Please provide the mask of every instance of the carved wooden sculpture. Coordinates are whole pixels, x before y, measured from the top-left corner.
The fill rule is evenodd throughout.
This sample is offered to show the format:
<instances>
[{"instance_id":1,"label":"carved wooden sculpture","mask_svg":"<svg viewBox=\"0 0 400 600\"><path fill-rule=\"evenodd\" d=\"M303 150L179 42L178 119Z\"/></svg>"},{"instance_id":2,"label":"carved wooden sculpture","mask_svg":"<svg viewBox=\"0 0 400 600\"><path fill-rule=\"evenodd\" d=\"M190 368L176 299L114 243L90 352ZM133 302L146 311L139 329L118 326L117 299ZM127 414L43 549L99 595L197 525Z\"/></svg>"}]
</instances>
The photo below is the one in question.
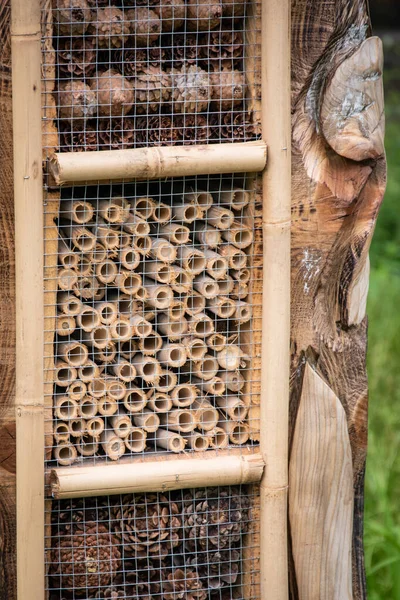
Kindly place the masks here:
<instances>
[{"instance_id":1,"label":"carved wooden sculpture","mask_svg":"<svg viewBox=\"0 0 400 600\"><path fill-rule=\"evenodd\" d=\"M292 0L292 105L293 115L292 174L292 287L291 452L289 498L290 532L292 550L290 570L291 598L302 600L359 600L366 597L362 536L363 528L363 490L367 434L367 385L365 362L367 324L365 314L369 268L368 251L385 187L386 174L383 143L384 129L382 80L382 49L380 40L370 36L367 8L365 0ZM345 465L351 449L352 473ZM352 544L352 566L346 557ZM349 508L353 507L353 519L348 517ZM354 491L349 496L349 482Z\"/></svg>"}]
</instances>

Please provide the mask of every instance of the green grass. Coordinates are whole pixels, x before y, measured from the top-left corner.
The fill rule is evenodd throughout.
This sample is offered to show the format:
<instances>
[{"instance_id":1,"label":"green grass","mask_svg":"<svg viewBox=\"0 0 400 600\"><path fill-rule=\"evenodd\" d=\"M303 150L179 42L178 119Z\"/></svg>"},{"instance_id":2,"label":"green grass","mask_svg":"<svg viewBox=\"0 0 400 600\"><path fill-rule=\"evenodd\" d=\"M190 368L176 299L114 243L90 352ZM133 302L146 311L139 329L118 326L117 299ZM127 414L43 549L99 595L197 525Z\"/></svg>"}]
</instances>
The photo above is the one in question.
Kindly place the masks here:
<instances>
[{"instance_id":1,"label":"green grass","mask_svg":"<svg viewBox=\"0 0 400 600\"><path fill-rule=\"evenodd\" d=\"M387 118L386 145L388 164L388 185L371 250L371 276L368 306L369 328L368 370L370 390L369 417L369 446L367 464L365 520L365 537L366 563L369 600L400 600L400 97L396 72L391 79L389 71L387 82L386 114Z\"/></svg>"}]
</instances>

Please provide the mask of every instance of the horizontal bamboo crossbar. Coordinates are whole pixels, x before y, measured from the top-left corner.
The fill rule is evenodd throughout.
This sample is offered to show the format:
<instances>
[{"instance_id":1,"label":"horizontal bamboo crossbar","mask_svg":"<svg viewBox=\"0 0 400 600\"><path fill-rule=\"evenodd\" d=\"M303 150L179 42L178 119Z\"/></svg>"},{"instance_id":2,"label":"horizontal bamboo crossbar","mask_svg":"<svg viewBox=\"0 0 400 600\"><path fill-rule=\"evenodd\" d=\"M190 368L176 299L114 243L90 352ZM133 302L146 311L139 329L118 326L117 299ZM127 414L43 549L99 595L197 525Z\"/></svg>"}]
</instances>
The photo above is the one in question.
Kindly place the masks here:
<instances>
[{"instance_id":1,"label":"horizontal bamboo crossbar","mask_svg":"<svg viewBox=\"0 0 400 600\"><path fill-rule=\"evenodd\" d=\"M51 493L53 497L58 499L132 493L155 492L163 492L180 489L202 487L248 484L260 482L265 467L261 454L256 453L245 455L236 454L222 456L210 451L206 457L197 458L185 456L185 460L176 459L168 460L163 463L158 459L148 462L122 462L113 466L107 463L94 466L56 468L51 470L49 480Z\"/></svg>"},{"instance_id":2,"label":"horizontal bamboo crossbar","mask_svg":"<svg viewBox=\"0 0 400 600\"><path fill-rule=\"evenodd\" d=\"M190 146L145 148L109 151L89 151L82 153L54 153L49 162L49 171L56 185L61 186L102 181L103 182L139 179L155 179L167 177L178 177L190 175L205 175L244 172L260 172L266 167L267 153L266 144L262 141L228 144L214 144Z\"/></svg>"}]
</instances>

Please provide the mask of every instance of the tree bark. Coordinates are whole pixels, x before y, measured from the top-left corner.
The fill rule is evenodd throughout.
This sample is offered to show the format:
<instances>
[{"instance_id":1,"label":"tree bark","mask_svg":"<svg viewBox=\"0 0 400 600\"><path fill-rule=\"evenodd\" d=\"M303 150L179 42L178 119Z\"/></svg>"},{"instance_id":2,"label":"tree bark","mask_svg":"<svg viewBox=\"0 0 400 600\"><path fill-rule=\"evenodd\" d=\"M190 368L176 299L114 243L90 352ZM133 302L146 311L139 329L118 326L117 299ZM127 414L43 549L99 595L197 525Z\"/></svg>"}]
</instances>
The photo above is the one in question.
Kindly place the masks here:
<instances>
[{"instance_id":1,"label":"tree bark","mask_svg":"<svg viewBox=\"0 0 400 600\"><path fill-rule=\"evenodd\" d=\"M291 462L299 457L301 439L296 434L296 417L305 412L302 403L310 404L310 386L303 387L305 368L313 370L316 383L312 389L313 397L326 385L342 405L347 421L346 436L340 430L343 444L348 433L352 455L353 519L348 532L352 539L352 591L348 597L359 600L366 597L363 548L363 494L367 433L367 413L368 395L365 365L367 326L365 311L369 271L368 251L386 183L386 167L383 146L384 123L382 81L382 48L378 38L369 38L368 8L364 0L292 0L292 110L293 118L292 165L292 301L290 422L291 426ZM290 560L291 599L299 600L326 600L343 598L339 591L340 580L334 576L337 565L334 561L335 552L324 549L328 564L319 564L322 555L317 536L310 530L307 545L313 570L308 581L298 572L302 559L298 544L301 514L290 518L291 555ZM321 522L329 520L328 496L333 491L322 483L325 473L315 474L314 485L319 489ZM308 516L309 498L305 492L301 503L290 491L289 503ZM322 391L320 401L313 403L322 436L325 428ZM314 448L311 443L302 457L306 471L315 464ZM341 485L335 498L336 508L346 510L346 485ZM330 588L318 587L316 580L320 571L330 580ZM334 546L334 537L328 542Z\"/></svg>"}]
</instances>

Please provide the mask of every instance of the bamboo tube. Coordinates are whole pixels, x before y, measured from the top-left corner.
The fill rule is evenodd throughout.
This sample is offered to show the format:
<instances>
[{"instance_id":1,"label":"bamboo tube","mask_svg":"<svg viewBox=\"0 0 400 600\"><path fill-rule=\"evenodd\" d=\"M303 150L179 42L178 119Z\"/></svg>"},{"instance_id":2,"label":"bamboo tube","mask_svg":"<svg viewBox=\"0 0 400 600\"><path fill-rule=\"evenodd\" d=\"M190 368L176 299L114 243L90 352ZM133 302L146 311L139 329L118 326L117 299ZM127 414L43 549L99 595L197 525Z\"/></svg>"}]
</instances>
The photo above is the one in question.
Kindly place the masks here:
<instances>
[{"instance_id":1,"label":"bamboo tube","mask_svg":"<svg viewBox=\"0 0 400 600\"><path fill-rule=\"evenodd\" d=\"M235 282L234 281L232 277L228 276L224 280L220 280L217 282L218 288L218 294L216 295L227 295L231 293L234 287Z\"/></svg>"},{"instance_id":2,"label":"bamboo tube","mask_svg":"<svg viewBox=\"0 0 400 600\"><path fill-rule=\"evenodd\" d=\"M130 317L130 324L134 335L140 338L144 338L148 336L152 333L153 329L151 323L143 317L137 314Z\"/></svg>"},{"instance_id":3,"label":"bamboo tube","mask_svg":"<svg viewBox=\"0 0 400 600\"><path fill-rule=\"evenodd\" d=\"M194 236L197 241L204 246L208 246L210 248L217 248L222 241L221 232L217 229L210 225L206 223L196 223L194 232Z\"/></svg>"},{"instance_id":4,"label":"bamboo tube","mask_svg":"<svg viewBox=\"0 0 400 600\"><path fill-rule=\"evenodd\" d=\"M191 273L175 265L171 265L171 270L173 275L173 279L171 282L171 286L174 291L180 294L185 294L189 292L192 288L193 276Z\"/></svg>"},{"instance_id":5,"label":"bamboo tube","mask_svg":"<svg viewBox=\"0 0 400 600\"><path fill-rule=\"evenodd\" d=\"M62 314L57 316L56 321L55 328L57 335L62 336L60 337L66 336L70 336L74 332L76 328L76 324L74 316L62 315Z\"/></svg>"},{"instance_id":6,"label":"bamboo tube","mask_svg":"<svg viewBox=\"0 0 400 600\"><path fill-rule=\"evenodd\" d=\"M197 452L204 451L208 449L210 444L209 437L207 437L198 432L193 432L184 436L187 445L193 450Z\"/></svg>"},{"instance_id":7,"label":"bamboo tube","mask_svg":"<svg viewBox=\"0 0 400 600\"><path fill-rule=\"evenodd\" d=\"M107 391L107 387L105 379L102 377L98 377L88 382L87 390L89 395L97 399L103 397Z\"/></svg>"},{"instance_id":8,"label":"bamboo tube","mask_svg":"<svg viewBox=\"0 0 400 600\"><path fill-rule=\"evenodd\" d=\"M94 299L99 289L99 283L95 276L91 276L89 277L78 277L77 283L74 286L74 293L85 300Z\"/></svg>"},{"instance_id":9,"label":"bamboo tube","mask_svg":"<svg viewBox=\"0 0 400 600\"><path fill-rule=\"evenodd\" d=\"M119 344L119 354L124 358L130 361L133 356L135 355L138 350L138 344L136 340L131 339L126 341Z\"/></svg>"},{"instance_id":10,"label":"bamboo tube","mask_svg":"<svg viewBox=\"0 0 400 600\"><path fill-rule=\"evenodd\" d=\"M156 261L146 261L143 266L143 271L146 277L164 284L170 284L174 279L174 274L172 266L168 264Z\"/></svg>"},{"instance_id":11,"label":"bamboo tube","mask_svg":"<svg viewBox=\"0 0 400 600\"><path fill-rule=\"evenodd\" d=\"M203 380L207 381L213 379L217 375L218 369L218 364L217 359L213 356L206 354L203 358L197 361L191 361L187 363L182 367L182 371L189 374L193 375Z\"/></svg>"},{"instance_id":12,"label":"bamboo tube","mask_svg":"<svg viewBox=\"0 0 400 600\"><path fill-rule=\"evenodd\" d=\"M111 337L114 341L122 342L127 340L132 337L132 325L130 324L130 320L126 317L116 317L118 318L108 326Z\"/></svg>"},{"instance_id":13,"label":"bamboo tube","mask_svg":"<svg viewBox=\"0 0 400 600\"><path fill-rule=\"evenodd\" d=\"M220 293L219 283L212 278L207 275L200 275L194 279L193 288L198 292L207 299L215 297Z\"/></svg>"},{"instance_id":14,"label":"bamboo tube","mask_svg":"<svg viewBox=\"0 0 400 600\"><path fill-rule=\"evenodd\" d=\"M119 411L118 413L109 418L109 421L115 434L122 439L126 438L130 433L132 429L132 424L130 416L123 412L124 411Z\"/></svg>"},{"instance_id":15,"label":"bamboo tube","mask_svg":"<svg viewBox=\"0 0 400 600\"><path fill-rule=\"evenodd\" d=\"M143 337L138 340L138 344L140 352L147 356L154 356L162 349L163 343L162 337L155 331L153 330L149 336Z\"/></svg>"},{"instance_id":16,"label":"bamboo tube","mask_svg":"<svg viewBox=\"0 0 400 600\"><path fill-rule=\"evenodd\" d=\"M146 447L146 440L147 434L141 429L133 426L129 434L124 440L126 449L134 453L138 453L144 451Z\"/></svg>"},{"instance_id":17,"label":"bamboo tube","mask_svg":"<svg viewBox=\"0 0 400 600\"><path fill-rule=\"evenodd\" d=\"M97 401L89 396L84 396L79 403L79 414L82 418L87 419L95 417L97 413L98 408Z\"/></svg>"},{"instance_id":18,"label":"bamboo tube","mask_svg":"<svg viewBox=\"0 0 400 600\"><path fill-rule=\"evenodd\" d=\"M164 449L177 453L182 452L184 449L186 444L186 440L180 435L164 429L159 428L155 434L154 439L157 446Z\"/></svg>"},{"instance_id":19,"label":"bamboo tube","mask_svg":"<svg viewBox=\"0 0 400 600\"><path fill-rule=\"evenodd\" d=\"M206 341L207 346L212 350L216 352L223 350L227 343L227 339L226 336L220 333L214 333L207 338Z\"/></svg>"},{"instance_id":20,"label":"bamboo tube","mask_svg":"<svg viewBox=\"0 0 400 600\"><path fill-rule=\"evenodd\" d=\"M94 356L97 360L107 364L114 362L117 352L116 345L111 341L106 347L101 349L97 348L93 350Z\"/></svg>"},{"instance_id":21,"label":"bamboo tube","mask_svg":"<svg viewBox=\"0 0 400 600\"><path fill-rule=\"evenodd\" d=\"M162 284L156 283L150 279L144 279L144 285L148 293L148 297L146 303L153 308L159 309L160 310L168 308L174 300L174 295L172 290L169 286Z\"/></svg>"},{"instance_id":22,"label":"bamboo tube","mask_svg":"<svg viewBox=\"0 0 400 600\"><path fill-rule=\"evenodd\" d=\"M214 314L223 319L227 319L231 317L236 313L237 309L237 303L229 297L225 296L218 296L207 301L207 309Z\"/></svg>"},{"instance_id":23,"label":"bamboo tube","mask_svg":"<svg viewBox=\"0 0 400 600\"><path fill-rule=\"evenodd\" d=\"M225 348L217 353L217 357L218 363L223 370L230 371L237 371L239 368L247 366L245 361L249 359L243 352L239 346L232 344L228 344Z\"/></svg>"},{"instance_id":24,"label":"bamboo tube","mask_svg":"<svg viewBox=\"0 0 400 600\"><path fill-rule=\"evenodd\" d=\"M198 292L192 291L190 295L187 295L186 300L186 311L188 315L192 316L199 313L203 312L206 306L206 300L204 296Z\"/></svg>"},{"instance_id":25,"label":"bamboo tube","mask_svg":"<svg viewBox=\"0 0 400 600\"><path fill-rule=\"evenodd\" d=\"M210 144L204 145L148 148L78 153L55 153L50 159L49 170L57 185L63 185L67 184L130 179L162 179L166 177L179 177L187 175L193 176L203 174L219 174L239 172L260 172L266 165L266 147L263 141L224 144L222 149L220 144Z\"/></svg>"},{"instance_id":26,"label":"bamboo tube","mask_svg":"<svg viewBox=\"0 0 400 600\"><path fill-rule=\"evenodd\" d=\"M113 304L117 307L117 312L125 316L129 316L129 317L143 309L142 308L139 303L133 299L131 295L126 294L117 289L111 289L107 296L107 301Z\"/></svg>"},{"instance_id":27,"label":"bamboo tube","mask_svg":"<svg viewBox=\"0 0 400 600\"><path fill-rule=\"evenodd\" d=\"M58 258L63 267L68 269L76 268L78 264L79 258L78 254L76 253L69 247L61 233L58 242Z\"/></svg>"},{"instance_id":28,"label":"bamboo tube","mask_svg":"<svg viewBox=\"0 0 400 600\"><path fill-rule=\"evenodd\" d=\"M153 322L155 319L156 315L156 311L150 307L144 306L143 314L144 314L145 319L149 321L149 322Z\"/></svg>"},{"instance_id":29,"label":"bamboo tube","mask_svg":"<svg viewBox=\"0 0 400 600\"><path fill-rule=\"evenodd\" d=\"M165 204L166 203L159 202L154 208L152 217L154 222L161 224L165 224L169 222L172 216L172 212L171 207Z\"/></svg>"},{"instance_id":30,"label":"bamboo tube","mask_svg":"<svg viewBox=\"0 0 400 600\"><path fill-rule=\"evenodd\" d=\"M118 288L124 293L128 295L133 296L138 290L142 284L142 279L140 275L136 273L129 271L121 270L115 278L115 283Z\"/></svg>"},{"instance_id":31,"label":"bamboo tube","mask_svg":"<svg viewBox=\"0 0 400 600\"><path fill-rule=\"evenodd\" d=\"M214 279L218 280L226 278L228 271L229 266L227 259L220 255L220 254L209 249L205 249L204 252L206 259L206 272Z\"/></svg>"},{"instance_id":32,"label":"bamboo tube","mask_svg":"<svg viewBox=\"0 0 400 600\"><path fill-rule=\"evenodd\" d=\"M172 213L174 218L178 221L190 224L201 217L203 213L198 206L193 203L184 203L182 204L173 204L172 209Z\"/></svg>"},{"instance_id":33,"label":"bamboo tube","mask_svg":"<svg viewBox=\"0 0 400 600\"><path fill-rule=\"evenodd\" d=\"M123 440L119 437L112 431L108 430L104 430L100 437L100 442L103 449L108 458L115 461L119 459L125 452L125 445Z\"/></svg>"},{"instance_id":34,"label":"bamboo tube","mask_svg":"<svg viewBox=\"0 0 400 600\"><path fill-rule=\"evenodd\" d=\"M118 304L115 302L106 301L102 302L95 303L93 308L99 316L101 323L105 325L109 325L113 323L117 318L119 310Z\"/></svg>"},{"instance_id":35,"label":"bamboo tube","mask_svg":"<svg viewBox=\"0 0 400 600\"><path fill-rule=\"evenodd\" d=\"M205 431L209 431L215 428L218 422L219 418L219 414L216 408L205 398L197 399L192 405L192 409L195 411L195 415L198 429Z\"/></svg>"},{"instance_id":36,"label":"bamboo tube","mask_svg":"<svg viewBox=\"0 0 400 600\"><path fill-rule=\"evenodd\" d=\"M187 318L188 326L188 333L196 337L204 338L214 333L214 324L211 318L206 314L202 312L194 315Z\"/></svg>"},{"instance_id":37,"label":"bamboo tube","mask_svg":"<svg viewBox=\"0 0 400 600\"><path fill-rule=\"evenodd\" d=\"M143 256L147 257L150 253L152 249L153 244L153 240L154 239L147 235L145 236L133 236L132 244L135 250L139 252Z\"/></svg>"},{"instance_id":38,"label":"bamboo tube","mask_svg":"<svg viewBox=\"0 0 400 600\"><path fill-rule=\"evenodd\" d=\"M101 243L96 241L96 243L94 247L91 252L91 254L92 262L96 264L105 260L106 260L107 256L107 249Z\"/></svg>"},{"instance_id":39,"label":"bamboo tube","mask_svg":"<svg viewBox=\"0 0 400 600\"><path fill-rule=\"evenodd\" d=\"M177 248L166 239L160 237L152 240L152 246L149 251L149 255L156 260L165 263L171 263L175 261L177 256Z\"/></svg>"},{"instance_id":40,"label":"bamboo tube","mask_svg":"<svg viewBox=\"0 0 400 600\"><path fill-rule=\"evenodd\" d=\"M88 276L92 274L93 272L92 261L90 253L89 255L86 255L80 256L78 264L76 268L76 270L79 276Z\"/></svg>"},{"instance_id":41,"label":"bamboo tube","mask_svg":"<svg viewBox=\"0 0 400 600\"><path fill-rule=\"evenodd\" d=\"M155 201L150 197L139 197L131 200L131 206L132 212L139 216L142 220L148 220L152 218L154 213L154 209L156 205Z\"/></svg>"},{"instance_id":42,"label":"bamboo tube","mask_svg":"<svg viewBox=\"0 0 400 600\"><path fill-rule=\"evenodd\" d=\"M190 229L184 225L180 225L173 223L169 223L159 227L159 231L162 237L175 244L179 245L183 244L187 244L190 240Z\"/></svg>"},{"instance_id":43,"label":"bamboo tube","mask_svg":"<svg viewBox=\"0 0 400 600\"><path fill-rule=\"evenodd\" d=\"M122 248L119 253L119 261L123 268L127 270L132 270L138 267L140 262L140 256L139 252L131 248Z\"/></svg>"},{"instance_id":44,"label":"bamboo tube","mask_svg":"<svg viewBox=\"0 0 400 600\"><path fill-rule=\"evenodd\" d=\"M158 316L157 325L162 334L166 335L172 342L180 340L187 332L188 328L188 324L187 319L183 317L180 321L170 321L167 314L161 313Z\"/></svg>"},{"instance_id":45,"label":"bamboo tube","mask_svg":"<svg viewBox=\"0 0 400 600\"><path fill-rule=\"evenodd\" d=\"M237 248L241 249L249 247L253 241L253 233L251 229L245 226L240 222L235 221L227 230L222 232L222 236L226 241L230 243Z\"/></svg>"},{"instance_id":46,"label":"bamboo tube","mask_svg":"<svg viewBox=\"0 0 400 600\"><path fill-rule=\"evenodd\" d=\"M79 315L77 315L77 322L79 327L84 331L88 333L92 331L96 328L101 324L100 316L96 309L90 306L85 305Z\"/></svg>"},{"instance_id":47,"label":"bamboo tube","mask_svg":"<svg viewBox=\"0 0 400 600\"><path fill-rule=\"evenodd\" d=\"M231 298L235 299L240 300L247 298L249 294L249 289L247 285L236 281L234 284L231 294Z\"/></svg>"},{"instance_id":48,"label":"bamboo tube","mask_svg":"<svg viewBox=\"0 0 400 600\"><path fill-rule=\"evenodd\" d=\"M224 383L227 389L233 392L240 392L245 384L245 380L242 374L238 371L221 371L218 375L219 377Z\"/></svg>"},{"instance_id":49,"label":"bamboo tube","mask_svg":"<svg viewBox=\"0 0 400 600\"><path fill-rule=\"evenodd\" d=\"M65 291L69 291L73 290L73 289L76 284L78 280L78 275L75 270L71 269L62 268L58 270L57 283L58 289Z\"/></svg>"},{"instance_id":50,"label":"bamboo tube","mask_svg":"<svg viewBox=\"0 0 400 600\"><path fill-rule=\"evenodd\" d=\"M64 442L68 442L70 438L69 429L68 424L64 422L58 422L54 425L54 429L53 433L54 439L57 444Z\"/></svg>"},{"instance_id":51,"label":"bamboo tube","mask_svg":"<svg viewBox=\"0 0 400 600\"><path fill-rule=\"evenodd\" d=\"M54 414L56 418L65 421L77 418L79 414L79 406L77 402L67 396L56 396L54 400Z\"/></svg>"},{"instance_id":52,"label":"bamboo tube","mask_svg":"<svg viewBox=\"0 0 400 600\"><path fill-rule=\"evenodd\" d=\"M238 300L236 302L236 306L234 314L234 320L240 323L245 323L249 321L252 317L252 308L250 304L244 301Z\"/></svg>"},{"instance_id":53,"label":"bamboo tube","mask_svg":"<svg viewBox=\"0 0 400 600\"><path fill-rule=\"evenodd\" d=\"M111 340L111 335L109 329L103 325L99 325L88 332L85 331L81 331L81 336L83 341L88 345L94 348L98 349L102 349L106 348L109 344Z\"/></svg>"},{"instance_id":54,"label":"bamboo tube","mask_svg":"<svg viewBox=\"0 0 400 600\"><path fill-rule=\"evenodd\" d=\"M191 382L198 388L203 395L207 394L216 395L224 395L226 387L224 381L219 377L217 376L207 381L194 377L191 378Z\"/></svg>"},{"instance_id":55,"label":"bamboo tube","mask_svg":"<svg viewBox=\"0 0 400 600\"><path fill-rule=\"evenodd\" d=\"M141 389L133 385L127 388L125 396L123 402L125 409L130 413L135 413L143 411L147 404L148 399L146 393Z\"/></svg>"},{"instance_id":56,"label":"bamboo tube","mask_svg":"<svg viewBox=\"0 0 400 600\"><path fill-rule=\"evenodd\" d=\"M106 383L106 388L107 390L106 395L111 398L115 400L121 400L125 397L126 393L126 387L123 381L119 380L118 378L107 375L104 379Z\"/></svg>"},{"instance_id":57,"label":"bamboo tube","mask_svg":"<svg viewBox=\"0 0 400 600\"><path fill-rule=\"evenodd\" d=\"M148 292L146 287L142 284L138 289L134 295L135 299L142 303L146 303L148 299Z\"/></svg>"},{"instance_id":58,"label":"bamboo tube","mask_svg":"<svg viewBox=\"0 0 400 600\"><path fill-rule=\"evenodd\" d=\"M238 211L244 208L249 205L250 199L250 193L239 187L232 188L234 189L229 188L221 191L219 195L221 204L227 205L232 209Z\"/></svg>"},{"instance_id":59,"label":"bamboo tube","mask_svg":"<svg viewBox=\"0 0 400 600\"><path fill-rule=\"evenodd\" d=\"M60 218L82 225L87 223L92 220L94 213L94 208L92 204L84 200L77 200L69 199L71 200L66 200L61 203L60 212Z\"/></svg>"},{"instance_id":60,"label":"bamboo tube","mask_svg":"<svg viewBox=\"0 0 400 600\"><path fill-rule=\"evenodd\" d=\"M93 438L98 439L104 431L105 427L104 419L100 417L93 417L86 422L86 426L88 434L89 435Z\"/></svg>"},{"instance_id":61,"label":"bamboo tube","mask_svg":"<svg viewBox=\"0 0 400 600\"><path fill-rule=\"evenodd\" d=\"M92 230L97 242L98 241L107 249L105 250L110 250L118 248L119 242L119 237L117 232L108 224L100 218L98 218L96 223L92 225Z\"/></svg>"},{"instance_id":62,"label":"bamboo tube","mask_svg":"<svg viewBox=\"0 0 400 600\"><path fill-rule=\"evenodd\" d=\"M160 419L158 415L148 410L143 410L143 412L136 414L132 417L134 422L136 426L141 428L148 433L152 433L156 431L160 424Z\"/></svg>"},{"instance_id":63,"label":"bamboo tube","mask_svg":"<svg viewBox=\"0 0 400 600\"><path fill-rule=\"evenodd\" d=\"M102 301L106 294L106 287L104 286L98 288L93 297L93 300L97 302Z\"/></svg>"},{"instance_id":64,"label":"bamboo tube","mask_svg":"<svg viewBox=\"0 0 400 600\"><path fill-rule=\"evenodd\" d=\"M172 406L172 401L169 395L161 392L157 392L152 395L147 404L150 409L156 413L166 413L171 410Z\"/></svg>"},{"instance_id":65,"label":"bamboo tube","mask_svg":"<svg viewBox=\"0 0 400 600\"><path fill-rule=\"evenodd\" d=\"M114 282L118 273L118 268L116 263L111 260L103 260L95 265L95 273L98 280L99 281L104 284L110 284Z\"/></svg>"},{"instance_id":66,"label":"bamboo tube","mask_svg":"<svg viewBox=\"0 0 400 600\"><path fill-rule=\"evenodd\" d=\"M178 368L182 366L187 360L187 355L186 350L184 345L179 343L165 343L162 347L157 354L157 358L161 364L167 367Z\"/></svg>"},{"instance_id":67,"label":"bamboo tube","mask_svg":"<svg viewBox=\"0 0 400 600\"><path fill-rule=\"evenodd\" d=\"M121 356L117 356L116 363L111 366L111 372L123 382L128 383L135 379L136 375L136 370L134 366L129 361L125 359Z\"/></svg>"},{"instance_id":68,"label":"bamboo tube","mask_svg":"<svg viewBox=\"0 0 400 600\"><path fill-rule=\"evenodd\" d=\"M203 358L207 352L207 346L204 340L199 338L191 337L185 337L182 339L182 343L185 348L187 355L188 359L196 361Z\"/></svg>"},{"instance_id":69,"label":"bamboo tube","mask_svg":"<svg viewBox=\"0 0 400 600\"><path fill-rule=\"evenodd\" d=\"M129 233L123 230L122 231L119 227L115 230L118 232L119 238L119 242L118 246L121 250L125 248L131 248L133 245L133 236Z\"/></svg>"},{"instance_id":70,"label":"bamboo tube","mask_svg":"<svg viewBox=\"0 0 400 600\"><path fill-rule=\"evenodd\" d=\"M154 357L148 356L138 353L132 359L132 363L135 367L138 375L140 377L148 384L153 385L157 383L161 374L161 368L159 363Z\"/></svg>"},{"instance_id":71,"label":"bamboo tube","mask_svg":"<svg viewBox=\"0 0 400 600\"><path fill-rule=\"evenodd\" d=\"M76 438L80 438L85 434L86 430L86 422L84 419L78 418L77 419L73 419L69 421L68 422L69 432L71 437Z\"/></svg>"},{"instance_id":72,"label":"bamboo tube","mask_svg":"<svg viewBox=\"0 0 400 600\"><path fill-rule=\"evenodd\" d=\"M183 409L172 409L169 413L160 415L160 421L161 425L166 427L170 431L174 431L182 433L190 432L194 430L197 424L195 415L191 410Z\"/></svg>"},{"instance_id":73,"label":"bamboo tube","mask_svg":"<svg viewBox=\"0 0 400 600\"><path fill-rule=\"evenodd\" d=\"M223 411L232 421L243 421L246 417L248 412L248 408L242 400L238 396L234 396L230 396L220 397L215 398L215 402L219 409Z\"/></svg>"},{"instance_id":74,"label":"bamboo tube","mask_svg":"<svg viewBox=\"0 0 400 600\"><path fill-rule=\"evenodd\" d=\"M212 206L207 213L207 223L221 230L228 230L232 225L234 221L235 216L233 212L226 208L219 206Z\"/></svg>"},{"instance_id":75,"label":"bamboo tube","mask_svg":"<svg viewBox=\"0 0 400 600\"><path fill-rule=\"evenodd\" d=\"M104 396L98 400L98 414L104 417L109 417L115 414L118 410L118 403L115 399L108 396Z\"/></svg>"},{"instance_id":76,"label":"bamboo tube","mask_svg":"<svg viewBox=\"0 0 400 600\"><path fill-rule=\"evenodd\" d=\"M174 372L167 369L161 369L161 373L158 381L155 385L155 388L158 392L167 393L171 392L177 383L177 376Z\"/></svg>"},{"instance_id":77,"label":"bamboo tube","mask_svg":"<svg viewBox=\"0 0 400 600\"><path fill-rule=\"evenodd\" d=\"M76 380L70 384L66 390L66 393L71 400L77 401L81 400L86 394L87 390L86 384L80 380Z\"/></svg>"},{"instance_id":78,"label":"bamboo tube","mask_svg":"<svg viewBox=\"0 0 400 600\"><path fill-rule=\"evenodd\" d=\"M60 387L68 387L71 382L77 378L77 372L76 368L61 360L57 360L55 363L54 380L55 384Z\"/></svg>"},{"instance_id":79,"label":"bamboo tube","mask_svg":"<svg viewBox=\"0 0 400 600\"><path fill-rule=\"evenodd\" d=\"M242 284L247 284L249 281L251 276L251 272L249 268L244 268L238 270L234 269L230 271L231 276L238 282Z\"/></svg>"},{"instance_id":80,"label":"bamboo tube","mask_svg":"<svg viewBox=\"0 0 400 600\"><path fill-rule=\"evenodd\" d=\"M73 367L79 367L86 363L88 359L88 349L84 344L74 341L59 343L56 350L58 359L59 358L69 365Z\"/></svg>"},{"instance_id":81,"label":"bamboo tube","mask_svg":"<svg viewBox=\"0 0 400 600\"><path fill-rule=\"evenodd\" d=\"M211 448L218 449L222 449L227 447L229 443L229 438L227 433L220 427L216 427L209 431L209 439Z\"/></svg>"},{"instance_id":82,"label":"bamboo tube","mask_svg":"<svg viewBox=\"0 0 400 600\"><path fill-rule=\"evenodd\" d=\"M119 224L125 221L129 214L130 208L130 204L125 198L121 197L114 197L108 200L100 200L98 204L98 213L104 221L114 224L117 223Z\"/></svg>"},{"instance_id":83,"label":"bamboo tube","mask_svg":"<svg viewBox=\"0 0 400 600\"><path fill-rule=\"evenodd\" d=\"M172 303L167 309L166 313L170 321L179 321L184 317L186 309L186 300L185 298L181 300L174 297Z\"/></svg>"},{"instance_id":84,"label":"bamboo tube","mask_svg":"<svg viewBox=\"0 0 400 600\"><path fill-rule=\"evenodd\" d=\"M192 405L196 399L198 391L195 385L187 383L183 383L175 386L171 393L171 399L174 407L181 408L186 408Z\"/></svg>"},{"instance_id":85,"label":"bamboo tube","mask_svg":"<svg viewBox=\"0 0 400 600\"><path fill-rule=\"evenodd\" d=\"M98 452L99 446L98 442L93 438L87 435L80 439L76 447L78 452L83 456L94 456Z\"/></svg>"},{"instance_id":86,"label":"bamboo tube","mask_svg":"<svg viewBox=\"0 0 400 600\"><path fill-rule=\"evenodd\" d=\"M72 226L61 222L61 232L64 237L71 242L74 247L84 254L89 252L93 250L95 246L97 240L95 234L87 228L83 226L78 226L76 225Z\"/></svg>"},{"instance_id":87,"label":"bamboo tube","mask_svg":"<svg viewBox=\"0 0 400 600\"><path fill-rule=\"evenodd\" d=\"M130 213L127 218L123 224L123 229L134 236L139 237L147 236L150 232L150 227L149 223L138 216L137 214Z\"/></svg>"},{"instance_id":88,"label":"bamboo tube","mask_svg":"<svg viewBox=\"0 0 400 600\"><path fill-rule=\"evenodd\" d=\"M218 426L220 427L228 434L230 442L235 445L240 445L244 444L248 441L250 434L249 426L245 423L240 423L233 421L226 421L219 419Z\"/></svg>"},{"instance_id":89,"label":"bamboo tube","mask_svg":"<svg viewBox=\"0 0 400 600\"><path fill-rule=\"evenodd\" d=\"M54 449L54 457L57 462L60 466L69 466L74 463L77 458L77 451L75 447L69 443L63 443L58 445Z\"/></svg>"},{"instance_id":90,"label":"bamboo tube","mask_svg":"<svg viewBox=\"0 0 400 600\"><path fill-rule=\"evenodd\" d=\"M207 211L213 204L214 200L212 194L203 190L198 190L188 193L184 193L184 199L189 202L191 202L199 206L202 212Z\"/></svg>"},{"instance_id":91,"label":"bamboo tube","mask_svg":"<svg viewBox=\"0 0 400 600\"><path fill-rule=\"evenodd\" d=\"M179 246L178 249L177 255L181 264L182 268L192 274L193 276L201 273L205 270L206 266L206 260L204 252L203 252L198 249L186 246Z\"/></svg>"},{"instance_id":92,"label":"bamboo tube","mask_svg":"<svg viewBox=\"0 0 400 600\"><path fill-rule=\"evenodd\" d=\"M238 270L246 267L247 263L247 255L241 249L234 246L230 244L224 244L219 248L219 252L228 262L229 268L232 269Z\"/></svg>"}]
</instances>

